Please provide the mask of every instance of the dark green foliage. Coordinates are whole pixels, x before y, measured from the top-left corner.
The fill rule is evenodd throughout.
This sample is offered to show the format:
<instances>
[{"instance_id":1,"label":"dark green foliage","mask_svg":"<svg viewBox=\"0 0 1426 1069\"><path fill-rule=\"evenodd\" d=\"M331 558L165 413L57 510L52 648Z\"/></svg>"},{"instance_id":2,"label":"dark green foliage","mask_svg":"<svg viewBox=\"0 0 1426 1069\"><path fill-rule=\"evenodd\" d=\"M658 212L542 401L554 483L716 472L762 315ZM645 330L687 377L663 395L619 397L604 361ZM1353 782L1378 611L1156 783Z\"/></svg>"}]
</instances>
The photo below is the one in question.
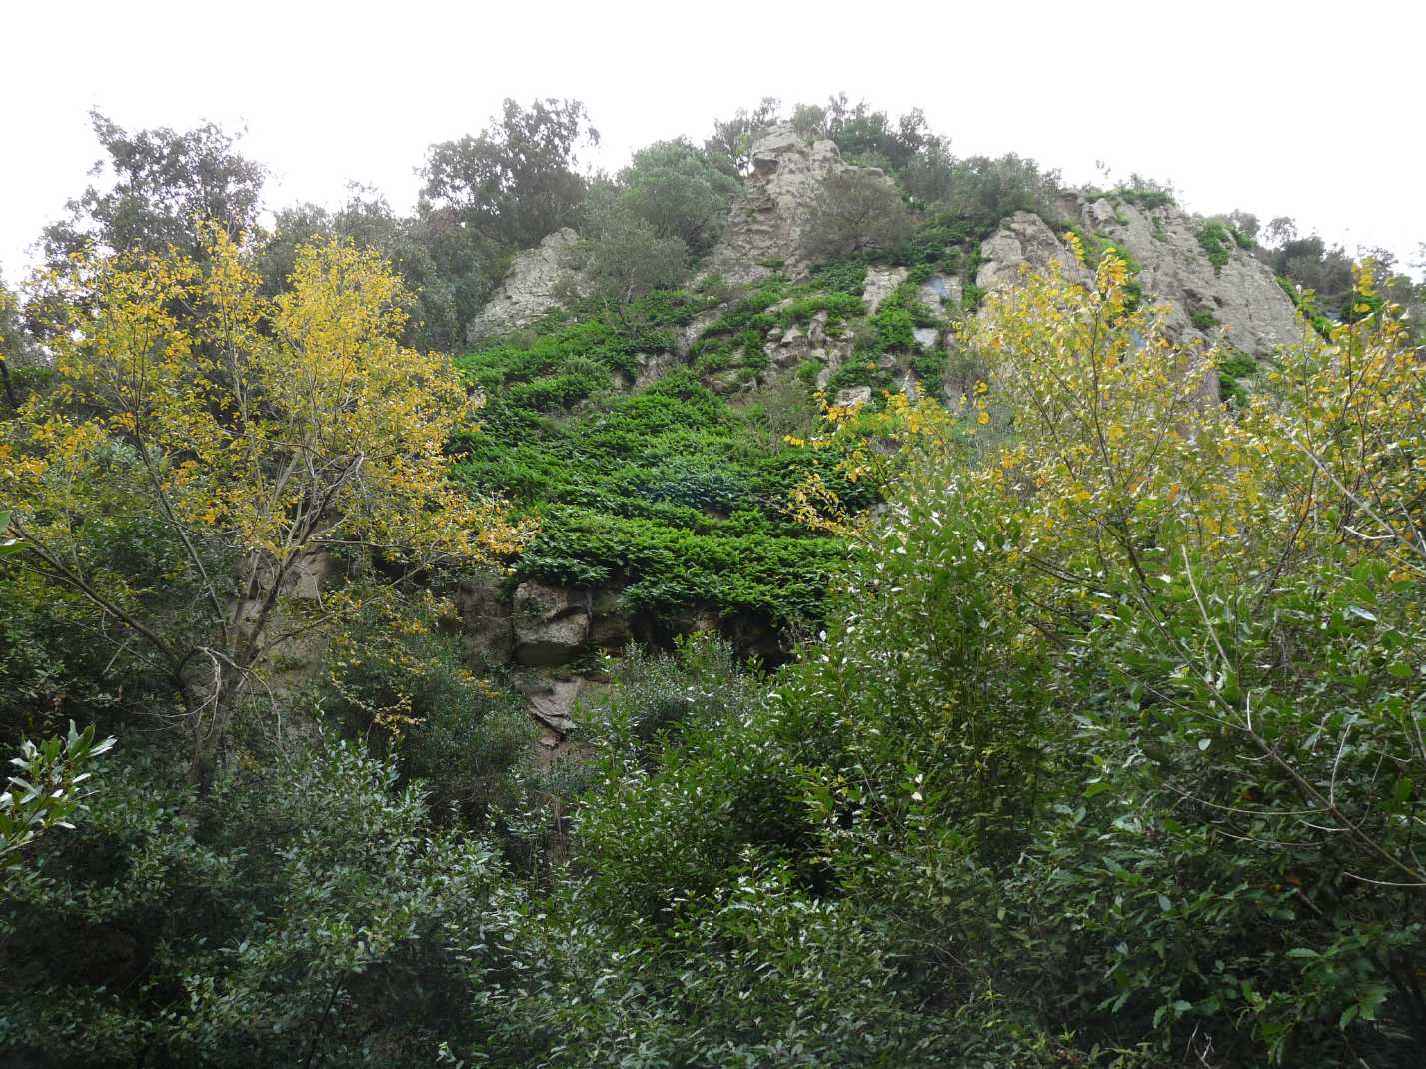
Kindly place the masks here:
<instances>
[{"instance_id":1,"label":"dark green foliage","mask_svg":"<svg viewBox=\"0 0 1426 1069\"><path fill-rule=\"evenodd\" d=\"M1199 308L1192 311L1189 316L1190 321L1195 328L1201 331L1207 331L1218 325L1218 321L1211 310L1204 308Z\"/></svg>"},{"instance_id":2,"label":"dark green foliage","mask_svg":"<svg viewBox=\"0 0 1426 1069\"><path fill-rule=\"evenodd\" d=\"M947 205L951 215L965 221L976 241L989 237L1003 219L1018 211L1030 211L1054 217L1059 215L1052 202L1059 189L1059 176L1057 171L1042 171L1035 161L1010 154L999 158L973 157L957 161L953 170L951 192Z\"/></svg>"},{"instance_id":3,"label":"dark green foliage","mask_svg":"<svg viewBox=\"0 0 1426 1069\"><path fill-rule=\"evenodd\" d=\"M492 680L479 678L466 667L467 651L453 621L438 616L432 603L421 601L412 604L368 607L362 616L335 638L311 697L315 711L331 719L348 739L366 744L374 754L395 758L404 783L423 783L434 817L445 820L454 806L467 827L489 828L520 801L517 776L534 743L534 730L517 694Z\"/></svg>"},{"instance_id":4,"label":"dark green foliage","mask_svg":"<svg viewBox=\"0 0 1426 1069\"><path fill-rule=\"evenodd\" d=\"M1248 354L1234 351L1217 363L1221 398L1239 406L1246 403L1248 396L1248 389L1244 381L1255 375L1259 368L1258 362Z\"/></svg>"},{"instance_id":5,"label":"dark green foliage","mask_svg":"<svg viewBox=\"0 0 1426 1069\"><path fill-rule=\"evenodd\" d=\"M679 284L687 274L689 247L679 232L666 233L661 225L652 224L639 209L641 202L647 210L652 202L632 200L622 191L610 186L595 186L590 192L580 218L581 241L573 251L572 262L588 279L594 299L625 304L653 290L671 288Z\"/></svg>"},{"instance_id":6,"label":"dark green foliage","mask_svg":"<svg viewBox=\"0 0 1426 1069\"><path fill-rule=\"evenodd\" d=\"M1134 173L1128 182L1116 186L1109 195L1125 203L1150 211L1164 207L1171 207L1177 204L1176 195L1172 185L1168 183L1161 183Z\"/></svg>"},{"instance_id":7,"label":"dark green foliage","mask_svg":"<svg viewBox=\"0 0 1426 1069\"><path fill-rule=\"evenodd\" d=\"M863 291L866 275L866 264L856 261L841 262L833 261L820 265L812 272L811 281L819 290L828 293L838 293L860 297Z\"/></svg>"},{"instance_id":8,"label":"dark green foliage","mask_svg":"<svg viewBox=\"0 0 1426 1069\"><path fill-rule=\"evenodd\" d=\"M520 558L519 573L570 584L605 584L629 575L633 581L622 591L622 601L631 610L673 610L682 606L708 604L725 613L750 612L777 625L814 620L820 616L826 586L845 558L846 549L838 540L736 533L736 521L706 535L655 521L621 517L584 509L551 507L544 512L544 524L536 543Z\"/></svg>"},{"instance_id":9,"label":"dark green foliage","mask_svg":"<svg viewBox=\"0 0 1426 1069\"><path fill-rule=\"evenodd\" d=\"M1239 231L1230 223L1221 219L1216 218L1203 221L1197 232L1198 241L1217 274L1228 262L1230 254L1235 247L1251 250L1254 246L1253 240Z\"/></svg>"},{"instance_id":10,"label":"dark green foliage","mask_svg":"<svg viewBox=\"0 0 1426 1069\"><path fill-rule=\"evenodd\" d=\"M311 203L277 211L272 232L265 237L258 262L268 296L280 292L293 268L297 247L315 238L340 238L380 251L400 273L409 298L404 307L410 317L406 330L407 342L417 348L450 351L465 341L465 323L477 312L508 265L509 257L495 242L470 229L444 230L429 211L410 217L398 216L379 192L353 186L346 203L334 213Z\"/></svg>"},{"instance_id":11,"label":"dark green foliage","mask_svg":"<svg viewBox=\"0 0 1426 1069\"><path fill-rule=\"evenodd\" d=\"M893 120L886 112L873 109L865 100L852 105L844 92L829 98L827 106L799 105L792 116L792 125L804 138L833 140L847 162L882 167L899 175L911 171L915 179L911 193L927 200L936 199L937 177L929 164L944 163L950 158L946 141L928 129L924 113L918 107Z\"/></svg>"},{"instance_id":12,"label":"dark green foliage","mask_svg":"<svg viewBox=\"0 0 1426 1069\"><path fill-rule=\"evenodd\" d=\"M886 180L867 171L845 171L833 175L825 180L810 212L803 235L804 252L813 259L839 258L858 253L871 251L888 252L907 238L911 230L911 222L899 194Z\"/></svg>"},{"instance_id":13,"label":"dark green foliage","mask_svg":"<svg viewBox=\"0 0 1426 1069\"><path fill-rule=\"evenodd\" d=\"M194 219L211 220L223 226L233 238L254 228L267 169L234 152L236 138L210 122L184 133L166 127L128 132L97 110L89 114L95 136L107 157L95 164L95 172L112 171L114 182L107 190L91 185L80 197L68 203L69 219L46 227L42 240L46 258L51 265L61 265L68 255L94 244L108 251L166 252L171 244L191 256L202 256Z\"/></svg>"},{"instance_id":14,"label":"dark green foliage","mask_svg":"<svg viewBox=\"0 0 1426 1069\"><path fill-rule=\"evenodd\" d=\"M1277 281L1280 287L1292 302L1298 311L1322 338L1330 338L1333 325L1332 321L1318 311L1315 296L1311 291L1303 291L1287 276L1277 275Z\"/></svg>"},{"instance_id":15,"label":"dark green foliage","mask_svg":"<svg viewBox=\"0 0 1426 1069\"><path fill-rule=\"evenodd\" d=\"M538 440L528 434L531 417L514 410L505 395L487 412L486 429L466 442L469 454L458 469L474 490L504 493L541 515L540 534L516 564L520 574L574 584L628 584L623 596L631 608L666 608L707 603L727 613L749 610L778 623L817 615L827 580L844 555L838 542L807 537L787 519L784 512L790 492L806 474L816 471L855 506L870 504L876 489L851 485L835 470L837 451L764 444L746 419L686 372L672 372L649 387L561 425L545 422Z\"/></svg>"},{"instance_id":16,"label":"dark green foliage","mask_svg":"<svg viewBox=\"0 0 1426 1069\"><path fill-rule=\"evenodd\" d=\"M22 1063L71 1067L136 1065L271 1066L428 1065L439 1040L478 1042L489 1027L468 1015L473 993L466 976L507 956L485 939L504 926L500 865L489 849L456 833L432 833L418 788L398 789L396 767L360 756L357 750L319 738L283 754L265 754L222 778L211 796L199 804L154 766L139 764L109 774L89 819L47 851L41 863L12 884L0 912L6 948L7 1011L0 1025L0 1051Z\"/></svg>"},{"instance_id":17,"label":"dark green foliage","mask_svg":"<svg viewBox=\"0 0 1426 1069\"><path fill-rule=\"evenodd\" d=\"M705 142L704 150L712 164L731 176L741 176L747 173L751 165L751 148L758 138L778 123L781 106L778 99L765 96L753 109L739 108L730 120L715 120L713 135Z\"/></svg>"},{"instance_id":18,"label":"dark green foliage","mask_svg":"<svg viewBox=\"0 0 1426 1069\"><path fill-rule=\"evenodd\" d=\"M1352 259L1340 245L1331 247L1318 235L1299 236L1294 221L1281 216L1267 225L1264 238L1270 247L1266 252L1266 259L1276 274L1315 294L1320 312L1340 319L1350 302L1352 289Z\"/></svg>"},{"instance_id":19,"label":"dark green foliage","mask_svg":"<svg viewBox=\"0 0 1426 1069\"><path fill-rule=\"evenodd\" d=\"M598 133L591 127L583 104L576 100L535 100L527 109L507 98L501 113L482 134L431 146L423 171L422 201L457 224L475 228L499 242L519 248L528 247L572 220L585 192L585 181L575 170L580 144L598 144Z\"/></svg>"},{"instance_id":20,"label":"dark green foliage","mask_svg":"<svg viewBox=\"0 0 1426 1069\"><path fill-rule=\"evenodd\" d=\"M720 234L730 201L737 191L737 181L713 165L705 152L684 139L656 143L636 152L630 164L619 176L624 202L633 213L650 225L661 238L680 238L694 256L701 256L711 248Z\"/></svg>"}]
</instances>

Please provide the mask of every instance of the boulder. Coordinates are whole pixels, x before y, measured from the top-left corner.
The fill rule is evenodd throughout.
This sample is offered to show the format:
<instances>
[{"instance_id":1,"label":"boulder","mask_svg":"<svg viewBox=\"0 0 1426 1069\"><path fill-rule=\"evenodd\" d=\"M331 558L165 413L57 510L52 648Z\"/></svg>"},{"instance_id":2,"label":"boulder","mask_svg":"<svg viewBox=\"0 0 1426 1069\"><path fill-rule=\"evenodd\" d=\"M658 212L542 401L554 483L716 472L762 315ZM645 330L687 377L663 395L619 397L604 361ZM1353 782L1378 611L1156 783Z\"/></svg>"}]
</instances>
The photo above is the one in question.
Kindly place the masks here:
<instances>
[{"instance_id":1,"label":"boulder","mask_svg":"<svg viewBox=\"0 0 1426 1069\"><path fill-rule=\"evenodd\" d=\"M882 303L907 277L909 269L902 267L868 267L862 296L868 315L874 315Z\"/></svg>"},{"instance_id":2,"label":"boulder","mask_svg":"<svg viewBox=\"0 0 1426 1069\"><path fill-rule=\"evenodd\" d=\"M523 665L544 666L567 663L584 651L590 638L592 619L591 593L585 589L560 587L527 580L515 590L513 620L516 660Z\"/></svg>"},{"instance_id":3,"label":"boulder","mask_svg":"<svg viewBox=\"0 0 1426 1069\"><path fill-rule=\"evenodd\" d=\"M872 398L872 390L870 386L863 385L850 387L841 390L837 393L834 404L840 407L848 407L868 404Z\"/></svg>"},{"instance_id":4,"label":"boulder","mask_svg":"<svg viewBox=\"0 0 1426 1069\"><path fill-rule=\"evenodd\" d=\"M535 675L527 675L515 678L514 685L526 699L527 709L538 724L562 738L574 731L576 724L573 714L577 700L585 682L578 678L551 678Z\"/></svg>"},{"instance_id":5,"label":"boulder","mask_svg":"<svg viewBox=\"0 0 1426 1069\"><path fill-rule=\"evenodd\" d=\"M514 259L510 271L485 306L468 326L468 340L478 342L529 325L560 305L567 294L584 295L588 290L587 279L568 266L569 254L578 241L578 235L571 228L563 228L545 237L537 247L519 253Z\"/></svg>"},{"instance_id":6,"label":"boulder","mask_svg":"<svg viewBox=\"0 0 1426 1069\"><path fill-rule=\"evenodd\" d=\"M927 328L914 328L913 333L916 343L921 350L929 350L936 347L939 337L939 332L936 328L931 327Z\"/></svg>"},{"instance_id":7,"label":"boulder","mask_svg":"<svg viewBox=\"0 0 1426 1069\"><path fill-rule=\"evenodd\" d=\"M320 601L322 588L336 567L332 557L326 550L319 548L302 553L294 560L285 578L283 592L289 597L300 600Z\"/></svg>"},{"instance_id":8,"label":"boulder","mask_svg":"<svg viewBox=\"0 0 1426 1069\"><path fill-rule=\"evenodd\" d=\"M934 314L954 317L960 313L963 299L962 286L959 280L945 275L936 274L919 287L918 296L921 303Z\"/></svg>"}]
</instances>

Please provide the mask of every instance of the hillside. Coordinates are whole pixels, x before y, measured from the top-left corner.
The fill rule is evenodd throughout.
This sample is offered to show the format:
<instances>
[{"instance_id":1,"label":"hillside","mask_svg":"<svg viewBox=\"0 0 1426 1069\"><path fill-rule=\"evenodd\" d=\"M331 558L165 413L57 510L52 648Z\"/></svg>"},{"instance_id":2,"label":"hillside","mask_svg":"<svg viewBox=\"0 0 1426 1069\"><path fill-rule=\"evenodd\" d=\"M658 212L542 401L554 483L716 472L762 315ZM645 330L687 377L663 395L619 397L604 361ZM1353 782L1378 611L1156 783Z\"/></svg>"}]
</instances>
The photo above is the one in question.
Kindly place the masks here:
<instances>
[{"instance_id":1,"label":"hillside","mask_svg":"<svg viewBox=\"0 0 1426 1069\"><path fill-rule=\"evenodd\" d=\"M19 1066L1079 1066L1416 1065L1426 1040L1426 876L1416 838L1426 763L1426 371L1420 325L1426 289L1379 255L1357 263L1286 221L1186 213L1169 186L1137 176L1106 189L1070 188L1026 157L958 158L917 111L897 118L842 98L785 111L772 100L714 124L712 137L647 145L616 175L588 174L577 155L595 137L579 101L510 102L482 133L431 146L411 215L364 189L339 208L296 204L262 215L263 173L221 129L127 131L95 113L107 174L43 232L44 269L0 309L0 722L17 757L0 809L0 1061Z\"/></svg>"}]
</instances>

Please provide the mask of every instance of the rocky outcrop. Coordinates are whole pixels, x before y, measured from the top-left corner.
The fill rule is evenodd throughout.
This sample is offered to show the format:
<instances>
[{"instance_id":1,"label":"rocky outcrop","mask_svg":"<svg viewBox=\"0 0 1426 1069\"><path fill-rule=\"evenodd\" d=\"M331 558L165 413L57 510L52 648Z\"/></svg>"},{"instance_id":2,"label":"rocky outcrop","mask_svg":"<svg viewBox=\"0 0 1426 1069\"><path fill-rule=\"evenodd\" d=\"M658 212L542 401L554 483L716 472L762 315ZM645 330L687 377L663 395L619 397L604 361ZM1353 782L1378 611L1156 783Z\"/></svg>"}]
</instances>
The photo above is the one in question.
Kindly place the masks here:
<instances>
[{"instance_id":1,"label":"rocky outcrop","mask_svg":"<svg viewBox=\"0 0 1426 1069\"><path fill-rule=\"evenodd\" d=\"M868 315L874 315L884 300L892 294L905 280L909 272L905 267L873 267L868 268L863 290L862 298Z\"/></svg>"},{"instance_id":2,"label":"rocky outcrop","mask_svg":"<svg viewBox=\"0 0 1426 1069\"><path fill-rule=\"evenodd\" d=\"M769 371L792 368L809 359L821 362L825 371L834 370L850 357L853 347L853 340L849 331L841 326L828 327L828 314L825 310L815 313L806 324L793 323L785 328L775 327L768 332L764 350L769 359ZM774 312L791 302L783 302L773 307Z\"/></svg>"},{"instance_id":3,"label":"rocky outcrop","mask_svg":"<svg viewBox=\"0 0 1426 1069\"><path fill-rule=\"evenodd\" d=\"M1147 302L1165 307L1165 326L1170 336L1183 343L1202 338L1214 343L1224 343L1252 354L1265 354L1300 337L1301 327L1294 307L1278 285L1269 268L1243 250L1232 248L1227 263L1215 268L1197 239L1201 221L1172 206L1148 209L1102 198L1078 204L1079 222L1087 232L1122 247L1139 266L1138 282ZM1066 245L1039 216L1022 211L1006 219L996 233L983 243L976 285L988 291L1014 282L1023 264L1038 270L1057 261L1070 277L1087 282L1091 273L1076 263Z\"/></svg>"},{"instance_id":4,"label":"rocky outcrop","mask_svg":"<svg viewBox=\"0 0 1426 1069\"><path fill-rule=\"evenodd\" d=\"M1083 205L1082 218L1098 235L1122 245L1140 265L1139 283L1148 298L1168 304L1167 325L1172 335L1184 340L1200 335L1215 343L1226 343L1251 354L1264 354L1300 338L1302 329L1294 306L1277 283L1271 270L1244 250L1232 247L1226 263L1215 269L1197 239L1201 221L1171 206L1146 211L1136 206L1102 199Z\"/></svg>"},{"instance_id":5,"label":"rocky outcrop","mask_svg":"<svg viewBox=\"0 0 1426 1069\"><path fill-rule=\"evenodd\" d=\"M513 608L514 654L518 663L529 666L547 666L568 663L584 651L590 639L592 622L592 597L587 589L559 587L526 580L515 591Z\"/></svg>"},{"instance_id":6,"label":"rocky outcrop","mask_svg":"<svg viewBox=\"0 0 1426 1069\"><path fill-rule=\"evenodd\" d=\"M454 603L461 622L461 630L473 655L483 661L499 664L508 662L513 654L515 639L511 608L507 598L503 596L501 577L491 574L471 577L461 584L455 592Z\"/></svg>"},{"instance_id":7,"label":"rocky outcrop","mask_svg":"<svg viewBox=\"0 0 1426 1069\"><path fill-rule=\"evenodd\" d=\"M717 274L733 284L752 282L777 270L796 278L809 267L804 251L803 233L826 178L843 172L861 171L891 182L876 168L857 168L845 163L835 143L829 140L808 142L790 126L780 126L768 132L751 147L752 171L733 206L723 236L709 258L706 274Z\"/></svg>"},{"instance_id":8,"label":"rocky outcrop","mask_svg":"<svg viewBox=\"0 0 1426 1069\"><path fill-rule=\"evenodd\" d=\"M961 312L963 303L963 288L960 280L950 276L938 274L930 277L918 290L918 300L929 310L935 314L949 318L954 318Z\"/></svg>"},{"instance_id":9,"label":"rocky outcrop","mask_svg":"<svg viewBox=\"0 0 1426 1069\"><path fill-rule=\"evenodd\" d=\"M870 386L863 385L845 388L839 391L834 400L834 404L839 407L851 407L869 404L872 398L872 390Z\"/></svg>"},{"instance_id":10,"label":"rocky outcrop","mask_svg":"<svg viewBox=\"0 0 1426 1069\"><path fill-rule=\"evenodd\" d=\"M578 239L576 232L568 227L548 235L536 248L523 251L516 256L508 273L490 300L468 327L468 340L476 342L529 325L560 304L569 293L581 294L587 291L587 283L579 273L568 266L567 260Z\"/></svg>"},{"instance_id":11,"label":"rocky outcrop","mask_svg":"<svg viewBox=\"0 0 1426 1069\"><path fill-rule=\"evenodd\" d=\"M516 677L514 681L516 687L525 698L530 714L542 727L560 737L569 735L575 729L574 706L586 681L577 677L549 677L531 674Z\"/></svg>"},{"instance_id":12,"label":"rocky outcrop","mask_svg":"<svg viewBox=\"0 0 1426 1069\"><path fill-rule=\"evenodd\" d=\"M1039 216L1029 212L1017 212L1003 221L999 229L981 244L981 263L976 276L976 286L986 292L1012 284L1018 279L1022 265L1027 265L1032 270L1041 270L1056 262L1071 277L1087 281L1089 273L1078 264L1070 251L1055 233Z\"/></svg>"}]
</instances>

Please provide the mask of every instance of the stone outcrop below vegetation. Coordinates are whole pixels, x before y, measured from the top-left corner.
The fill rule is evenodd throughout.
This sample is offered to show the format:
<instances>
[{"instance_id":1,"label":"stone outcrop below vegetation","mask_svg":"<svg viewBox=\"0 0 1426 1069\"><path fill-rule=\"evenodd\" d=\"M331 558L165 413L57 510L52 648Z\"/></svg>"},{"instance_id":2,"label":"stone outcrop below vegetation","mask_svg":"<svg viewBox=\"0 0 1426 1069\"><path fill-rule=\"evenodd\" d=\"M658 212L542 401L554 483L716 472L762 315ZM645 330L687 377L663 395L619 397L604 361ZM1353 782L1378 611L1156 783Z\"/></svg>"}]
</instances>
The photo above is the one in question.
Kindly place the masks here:
<instances>
[{"instance_id":1,"label":"stone outcrop below vegetation","mask_svg":"<svg viewBox=\"0 0 1426 1069\"><path fill-rule=\"evenodd\" d=\"M568 265L568 257L578 240L577 232L566 227L548 235L536 247L517 254L508 273L489 301L467 329L470 341L480 341L527 326L561 304L572 294L579 294L586 288L583 278Z\"/></svg>"}]
</instances>

